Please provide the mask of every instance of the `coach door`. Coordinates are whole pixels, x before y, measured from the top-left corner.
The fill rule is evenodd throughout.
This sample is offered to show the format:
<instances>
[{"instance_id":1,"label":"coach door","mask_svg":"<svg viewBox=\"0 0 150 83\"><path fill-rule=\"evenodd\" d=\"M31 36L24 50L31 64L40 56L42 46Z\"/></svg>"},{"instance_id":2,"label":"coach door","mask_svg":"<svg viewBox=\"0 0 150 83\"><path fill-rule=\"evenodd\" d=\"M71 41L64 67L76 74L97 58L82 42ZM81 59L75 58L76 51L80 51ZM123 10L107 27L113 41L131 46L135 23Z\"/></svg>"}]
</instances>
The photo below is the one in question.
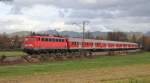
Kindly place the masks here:
<instances>
[{"instance_id":1,"label":"coach door","mask_svg":"<svg viewBox=\"0 0 150 83\"><path fill-rule=\"evenodd\" d=\"M82 42L79 42L79 47L81 50L82 46Z\"/></svg>"}]
</instances>

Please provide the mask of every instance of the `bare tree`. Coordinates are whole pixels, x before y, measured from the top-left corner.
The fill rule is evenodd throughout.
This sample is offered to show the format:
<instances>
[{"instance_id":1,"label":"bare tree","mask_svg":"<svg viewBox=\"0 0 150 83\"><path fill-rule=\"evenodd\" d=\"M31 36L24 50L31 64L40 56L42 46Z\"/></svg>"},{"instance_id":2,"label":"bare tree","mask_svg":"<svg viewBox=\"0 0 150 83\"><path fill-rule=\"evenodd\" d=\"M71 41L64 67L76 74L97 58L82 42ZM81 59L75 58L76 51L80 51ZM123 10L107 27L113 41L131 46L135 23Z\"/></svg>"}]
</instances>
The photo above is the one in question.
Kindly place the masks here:
<instances>
[{"instance_id":1,"label":"bare tree","mask_svg":"<svg viewBox=\"0 0 150 83\"><path fill-rule=\"evenodd\" d=\"M128 41L127 36L124 32L108 32L107 38L108 40L117 41Z\"/></svg>"},{"instance_id":2,"label":"bare tree","mask_svg":"<svg viewBox=\"0 0 150 83\"><path fill-rule=\"evenodd\" d=\"M94 37L90 31L87 31L85 34L85 38L88 39L94 39Z\"/></svg>"}]
</instances>

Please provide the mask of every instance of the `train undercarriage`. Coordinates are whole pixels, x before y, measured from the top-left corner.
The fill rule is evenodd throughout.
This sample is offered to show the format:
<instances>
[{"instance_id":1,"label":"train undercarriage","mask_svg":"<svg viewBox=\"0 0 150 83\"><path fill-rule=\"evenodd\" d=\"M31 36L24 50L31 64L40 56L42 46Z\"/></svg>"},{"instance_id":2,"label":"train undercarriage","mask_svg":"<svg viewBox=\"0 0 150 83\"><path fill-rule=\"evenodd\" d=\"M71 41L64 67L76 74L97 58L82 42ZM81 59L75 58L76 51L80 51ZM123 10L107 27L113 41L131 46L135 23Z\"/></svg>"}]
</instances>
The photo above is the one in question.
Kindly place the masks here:
<instances>
[{"instance_id":1,"label":"train undercarriage","mask_svg":"<svg viewBox=\"0 0 150 83\"><path fill-rule=\"evenodd\" d=\"M39 56L46 57L92 57L94 54L100 52L98 53L102 52L106 52L108 53L106 54L111 56L112 55L125 53L129 53L131 51L138 50L138 48L127 49L123 49L119 48L121 49L24 49L24 53L25 52L29 55L27 56L41 57Z\"/></svg>"}]
</instances>

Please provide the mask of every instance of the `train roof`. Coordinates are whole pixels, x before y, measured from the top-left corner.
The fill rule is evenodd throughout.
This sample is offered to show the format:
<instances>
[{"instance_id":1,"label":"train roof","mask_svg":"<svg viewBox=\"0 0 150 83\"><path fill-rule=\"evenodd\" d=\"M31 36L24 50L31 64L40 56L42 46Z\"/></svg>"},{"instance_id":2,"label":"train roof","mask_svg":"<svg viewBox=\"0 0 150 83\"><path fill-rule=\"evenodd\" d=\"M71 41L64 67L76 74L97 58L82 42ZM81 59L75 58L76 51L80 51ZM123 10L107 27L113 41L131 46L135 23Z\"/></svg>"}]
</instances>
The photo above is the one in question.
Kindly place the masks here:
<instances>
[{"instance_id":1,"label":"train roof","mask_svg":"<svg viewBox=\"0 0 150 83\"><path fill-rule=\"evenodd\" d=\"M56 36L27 36L24 38L64 38L66 37Z\"/></svg>"},{"instance_id":2,"label":"train roof","mask_svg":"<svg viewBox=\"0 0 150 83\"><path fill-rule=\"evenodd\" d=\"M103 40L89 39L84 39L85 42L92 42L96 43L100 42L107 43L118 43L123 44L121 43L128 44L136 44L138 43L127 42L115 41ZM65 39L65 38L66 37L58 36L27 36L24 38L61 38ZM67 39L69 39L69 41L72 40L70 41L81 42L84 40L81 38L66 38Z\"/></svg>"},{"instance_id":3,"label":"train roof","mask_svg":"<svg viewBox=\"0 0 150 83\"><path fill-rule=\"evenodd\" d=\"M138 43L127 42L115 41L103 40L90 39L84 39L85 42L92 42L96 43L100 42L107 43L118 43L123 44L121 43L128 44L136 44ZM68 38L69 40L74 41L82 42L84 40L80 38Z\"/></svg>"}]
</instances>

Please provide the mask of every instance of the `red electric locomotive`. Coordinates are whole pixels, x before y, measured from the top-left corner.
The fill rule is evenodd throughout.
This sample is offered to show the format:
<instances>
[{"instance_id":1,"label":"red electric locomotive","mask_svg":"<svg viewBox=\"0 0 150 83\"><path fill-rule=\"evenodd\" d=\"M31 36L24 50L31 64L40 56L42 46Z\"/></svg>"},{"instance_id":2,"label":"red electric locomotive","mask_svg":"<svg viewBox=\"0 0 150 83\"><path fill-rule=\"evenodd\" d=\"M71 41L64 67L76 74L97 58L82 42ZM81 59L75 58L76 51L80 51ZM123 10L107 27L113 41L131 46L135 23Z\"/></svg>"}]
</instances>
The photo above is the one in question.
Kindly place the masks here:
<instances>
[{"instance_id":1,"label":"red electric locomotive","mask_svg":"<svg viewBox=\"0 0 150 83\"><path fill-rule=\"evenodd\" d=\"M24 38L24 44L23 45L24 51L30 54L36 53L47 52L54 52L60 50L66 50L68 48L67 45L67 39L62 37L47 36L28 36Z\"/></svg>"}]
</instances>

